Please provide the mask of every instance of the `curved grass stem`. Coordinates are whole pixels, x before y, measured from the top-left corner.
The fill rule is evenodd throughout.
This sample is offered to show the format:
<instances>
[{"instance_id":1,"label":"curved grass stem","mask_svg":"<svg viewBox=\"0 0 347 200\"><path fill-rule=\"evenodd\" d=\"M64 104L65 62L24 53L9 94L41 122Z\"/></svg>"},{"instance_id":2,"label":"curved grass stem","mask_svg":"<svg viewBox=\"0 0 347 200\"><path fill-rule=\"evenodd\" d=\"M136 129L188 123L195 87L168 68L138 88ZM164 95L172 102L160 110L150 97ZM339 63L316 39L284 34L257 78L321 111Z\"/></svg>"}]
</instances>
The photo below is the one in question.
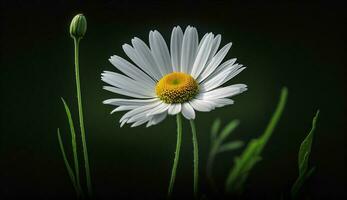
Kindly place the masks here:
<instances>
[{"instance_id":1,"label":"curved grass stem","mask_svg":"<svg viewBox=\"0 0 347 200\"><path fill-rule=\"evenodd\" d=\"M77 150L77 146L75 130L71 114L71 112L67 104L63 98L61 96L61 99L63 103L67 117L70 128L71 136L71 142L73 153L74 163L76 178L75 177L77 186L79 191L79 195L83 195L82 190L80 183L79 166Z\"/></svg>"},{"instance_id":2,"label":"curved grass stem","mask_svg":"<svg viewBox=\"0 0 347 200\"><path fill-rule=\"evenodd\" d=\"M170 198L172 194L174 184L176 176L176 172L178 164L180 151L181 144L182 138L182 123L181 114L177 114L177 134L177 139L175 155L172 169L170 181L168 191L168 198Z\"/></svg>"},{"instance_id":3,"label":"curved grass stem","mask_svg":"<svg viewBox=\"0 0 347 200\"><path fill-rule=\"evenodd\" d=\"M73 171L67 159L63 143L61 137L59 127L57 130L57 134L60 150L61 150L64 162L65 165L74 188L77 196L79 198L81 194L80 188L78 188L78 185L77 185L75 176Z\"/></svg>"}]
</instances>

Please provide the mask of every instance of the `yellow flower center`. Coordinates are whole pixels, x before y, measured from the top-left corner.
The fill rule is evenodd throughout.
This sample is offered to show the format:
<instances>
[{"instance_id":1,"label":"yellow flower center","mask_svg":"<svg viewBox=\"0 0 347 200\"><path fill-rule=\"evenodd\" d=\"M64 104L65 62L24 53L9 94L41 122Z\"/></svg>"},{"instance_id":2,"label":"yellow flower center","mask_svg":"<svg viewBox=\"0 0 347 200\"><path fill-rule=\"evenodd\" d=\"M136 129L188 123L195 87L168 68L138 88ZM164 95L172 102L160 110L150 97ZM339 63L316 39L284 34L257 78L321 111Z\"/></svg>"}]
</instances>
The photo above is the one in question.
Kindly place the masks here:
<instances>
[{"instance_id":1,"label":"yellow flower center","mask_svg":"<svg viewBox=\"0 0 347 200\"><path fill-rule=\"evenodd\" d=\"M198 85L196 81L193 77L188 74L187 74L180 72L173 72L171 73L166 75L160 79L155 88L157 96L163 101L166 103L170 104L175 103L183 103L190 100L195 97L199 90Z\"/></svg>"}]
</instances>

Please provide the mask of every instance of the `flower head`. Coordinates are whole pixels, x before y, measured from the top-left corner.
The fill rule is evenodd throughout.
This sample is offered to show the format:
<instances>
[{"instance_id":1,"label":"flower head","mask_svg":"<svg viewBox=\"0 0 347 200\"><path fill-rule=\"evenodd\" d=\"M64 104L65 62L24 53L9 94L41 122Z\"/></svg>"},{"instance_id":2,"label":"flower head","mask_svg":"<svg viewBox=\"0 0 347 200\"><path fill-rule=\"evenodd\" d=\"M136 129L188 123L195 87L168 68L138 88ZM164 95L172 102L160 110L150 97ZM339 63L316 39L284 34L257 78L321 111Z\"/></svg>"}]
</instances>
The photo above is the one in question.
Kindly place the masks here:
<instances>
[{"instance_id":1,"label":"flower head","mask_svg":"<svg viewBox=\"0 0 347 200\"><path fill-rule=\"evenodd\" d=\"M127 111L120 120L121 126L127 123L132 123L132 127L147 123L147 126L155 125L165 119L167 115L175 115L181 112L186 119L195 119L195 111L207 112L219 107L229 105L235 102L229 98L247 90L247 86L243 84L238 84L221 87L221 86L246 68L241 65L236 63L236 59L230 59L222 63L224 58L231 47L231 43L227 44L219 50L221 39L221 35L215 35L207 32L199 42L197 30L193 27L189 26L185 29L184 34L179 26L173 28L170 43L170 51L162 35L157 31L150 31L149 36L149 47L140 39L136 37L131 40L132 46L128 44L123 44L123 49L125 53L132 61L132 63L116 55L112 56L109 60L114 66L124 74L106 71L102 75L102 80L111 86L104 86L104 89L125 96L131 97L131 99L116 98L105 100L103 104L109 104L117 107L111 113L119 111Z\"/></svg>"}]
</instances>

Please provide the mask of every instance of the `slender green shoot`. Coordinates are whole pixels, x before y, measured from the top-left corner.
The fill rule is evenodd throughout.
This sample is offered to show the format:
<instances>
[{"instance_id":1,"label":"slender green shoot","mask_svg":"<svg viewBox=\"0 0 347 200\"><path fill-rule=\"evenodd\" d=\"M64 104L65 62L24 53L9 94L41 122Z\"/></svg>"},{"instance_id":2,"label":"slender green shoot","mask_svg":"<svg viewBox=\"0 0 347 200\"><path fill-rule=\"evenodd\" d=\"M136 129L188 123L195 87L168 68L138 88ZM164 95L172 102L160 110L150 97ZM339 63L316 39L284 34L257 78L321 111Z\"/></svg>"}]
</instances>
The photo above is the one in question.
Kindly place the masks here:
<instances>
[{"instance_id":1,"label":"slender green shoot","mask_svg":"<svg viewBox=\"0 0 347 200\"><path fill-rule=\"evenodd\" d=\"M215 190L217 189L212 175L213 164L216 156L219 153L230 151L237 149L243 146L243 142L238 140L239 141L234 141L223 144L223 143L228 136L234 131L239 124L239 120L233 120L226 125L222 130L220 134L218 134L220 127L221 123L221 119L216 119L213 123L212 127L211 128L211 146L208 157L206 171L206 175L209 182L212 188Z\"/></svg>"},{"instance_id":2,"label":"slender green shoot","mask_svg":"<svg viewBox=\"0 0 347 200\"><path fill-rule=\"evenodd\" d=\"M275 128L281 116L285 106L288 94L288 91L286 87L282 88L280 99L276 109L272 117L263 134L259 138L251 140L246 148L241 155L235 159L235 163L228 176L225 185L225 189L227 193L235 193L240 194L242 191L244 182L246 181L251 170L255 165L255 164L261 160L261 153L263 149L267 143Z\"/></svg>"},{"instance_id":3,"label":"slender green shoot","mask_svg":"<svg viewBox=\"0 0 347 200\"><path fill-rule=\"evenodd\" d=\"M176 174L179 158L181 145L182 139L182 119L181 114L177 114L176 118L177 126L177 138L175 154L171 175L170 181L168 189L168 198L171 198L172 193L174 184L175 182Z\"/></svg>"},{"instance_id":4,"label":"slender green shoot","mask_svg":"<svg viewBox=\"0 0 347 200\"><path fill-rule=\"evenodd\" d=\"M293 199L297 198L298 195L301 188L304 183L311 175L314 171L314 167L309 170L308 169L308 162L311 150L312 143L315 129L316 129L316 123L319 115L319 111L318 109L314 118L313 118L311 130L302 143L301 143L298 155L298 163L299 175L297 179L292 187L291 191L291 195Z\"/></svg>"},{"instance_id":5,"label":"slender green shoot","mask_svg":"<svg viewBox=\"0 0 347 200\"><path fill-rule=\"evenodd\" d=\"M197 136L196 129L195 125L194 120L190 120L190 122L192 133L193 146L194 164L194 187L193 185L194 196L197 200L198 197L198 190L199 172L199 164L198 141Z\"/></svg>"},{"instance_id":6,"label":"slender green shoot","mask_svg":"<svg viewBox=\"0 0 347 200\"><path fill-rule=\"evenodd\" d=\"M244 144L244 142L239 140L235 140L237 141L232 141L227 143L220 146L217 153L221 153L223 152L235 150L241 148Z\"/></svg>"},{"instance_id":7,"label":"slender green shoot","mask_svg":"<svg viewBox=\"0 0 347 200\"><path fill-rule=\"evenodd\" d=\"M211 143L213 143L217 137L218 132L220 128L221 122L220 118L217 118L213 123L211 129L211 136L210 140L211 138Z\"/></svg>"},{"instance_id":8,"label":"slender green shoot","mask_svg":"<svg viewBox=\"0 0 347 200\"><path fill-rule=\"evenodd\" d=\"M80 192L80 194L82 193L81 190L80 179L79 170L79 166L77 150L77 146L75 130L74 125L71 114L70 110L65 100L61 97L61 99L63 103L67 117L70 128L71 136L71 143L73 152L74 162L75 171L76 179L77 186Z\"/></svg>"},{"instance_id":9,"label":"slender green shoot","mask_svg":"<svg viewBox=\"0 0 347 200\"><path fill-rule=\"evenodd\" d=\"M76 179L73 171L67 159L63 143L62 142L62 141L59 128L57 130L57 134L60 148L62 153L63 159L67 170L72 183L75 190L77 196L79 197L80 195L80 191L76 183Z\"/></svg>"}]
</instances>

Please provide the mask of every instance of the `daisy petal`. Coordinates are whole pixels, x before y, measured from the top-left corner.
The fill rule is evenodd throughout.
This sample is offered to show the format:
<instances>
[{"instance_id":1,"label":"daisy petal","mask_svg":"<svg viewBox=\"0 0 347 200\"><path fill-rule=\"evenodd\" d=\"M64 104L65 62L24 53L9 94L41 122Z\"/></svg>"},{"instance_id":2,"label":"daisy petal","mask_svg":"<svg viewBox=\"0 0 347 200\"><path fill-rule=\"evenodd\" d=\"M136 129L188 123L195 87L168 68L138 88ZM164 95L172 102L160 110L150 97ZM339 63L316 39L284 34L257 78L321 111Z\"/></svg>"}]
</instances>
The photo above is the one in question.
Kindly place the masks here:
<instances>
[{"instance_id":1,"label":"daisy petal","mask_svg":"<svg viewBox=\"0 0 347 200\"><path fill-rule=\"evenodd\" d=\"M194 99L189 102L190 104L194 109L195 110L202 112L206 112L210 111L214 109L214 106L208 101L203 100L199 99Z\"/></svg>"},{"instance_id":2,"label":"daisy petal","mask_svg":"<svg viewBox=\"0 0 347 200\"><path fill-rule=\"evenodd\" d=\"M178 26L176 27L174 27L173 32L172 30L170 49L171 55L171 59L173 70L178 72L181 71L181 55L182 45L183 33L180 27Z\"/></svg>"},{"instance_id":3,"label":"daisy petal","mask_svg":"<svg viewBox=\"0 0 347 200\"><path fill-rule=\"evenodd\" d=\"M201 83L200 87L200 91L202 92L206 92L211 90L220 86L228 75L229 73L229 71L225 72L227 73L220 73L217 75L213 77L205 82Z\"/></svg>"},{"instance_id":4,"label":"daisy petal","mask_svg":"<svg viewBox=\"0 0 347 200\"><path fill-rule=\"evenodd\" d=\"M180 111L181 113L181 107L182 107L180 103L176 104L171 104L168 110L168 114L171 115L175 115L179 113Z\"/></svg>"},{"instance_id":5,"label":"daisy petal","mask_svg":"<svg viewBox=\"0 0 347 200\"><path fill-rule=\"evenodd\" d=\"M148 66L138 54L136 50L131 46L128 44L124 44L122 47L127 56L140 68L149 75L155 80L159 80L160 78L160 73L156 74L158 73L153 72L154 70L152 66Z\"/></svg>"},{"instance_id":6,"label":"daisy petal","mask_svg":"<svg viewBox=\"0 0 347 200\"><path fill-rule=\"evenodd\" d=\"M226 66L224 63L219 67L208 77L203 81L202 81L201 85L202 85L208 82L211 82L212 79L215 79L215 77L223 77L224 80L220 80L222 81L219 85L215 85L217 86L213 88L215 88L223 84L232 78L228 78L229 76L229 74L233 73L239 69L243 65L239 65L237 64L233 65L233 62L229 62L233 60L228 60Z\"/></svg>"},{"instance_id":7,"label":"daisy petal","mask_svg":"<svg viewBox=\"0 0 347 200\"><path fill-rule=\"evenodd\" d=\"M128 77L125 76L114 72L104 71L102 74L102 80L107 83L118 88L128 91L133 91L139 94L141 94L145 96L150 96L155 97L155 93L153 87L148 86L139 82L133 80Z\"/></svg>"},{"instance_id":8,"label":"daisy petal","mask_svg":"<svg viewBox=\"0 0 347 200\"><path fill-rule=\"evenodd\" d=\"M183 38L181 56L181 72L184 72L189 74L194 61L196 56L196 52L198 45L198 37L197 30L193 27L188 26L185 31Z\"/></svg>"},{"instance_id":9,"label":"daisy petal","mask_svg":"<svg viewBox=\"0 0 347 200\"><path fill-rule=\"evenodd\" d=\"M218 69L214 72L201 83L202 87L201 88L202 91L208 91L218 87L228 81L242 71L244 68L240 70L239 70L242 65L237 65L239 64L232 65L232 63L230 63L230 64L226 66L222 66L222 69Z\"/></svg>"},{"instance_id":10,"label":"daisy petal","mask_svg":"<svg viewBox=\"0 0 347 200\"><path fill-rule=\"evenodd\" d=\"M234 77L246 68L241 66L243 65L234 64L236 65L229 64L228 66L222 68L224 69L220 70L219 70L215 72L201 83L201 91L205 92L216 88L222 85Z\"/></svg>"},{"instance_id":11,"label":"daisy petal","mask_svg":"<svg viewBox=\"0 0 347 200\"><path fill-rule=\"evenodd\" d=\"M162 102L162 104L153 109L148 113L147 112L147 116L150 116L160 114L167 111L170 106L170 104L165 104L167 103Z\"/></svg>"},{"instance_id":12,"label":"daisy petal","mask_svg":"<svg viewBox=\"0 0 347 200\"><path fill-rule=\"evenodd\" d=\"M147 122L149 120L147 119L143 119L138 121L137 121L130 126L132 127L136 127L141 125Z\"/></svg>"},{"instance_id":13,"label":"daisy petal","mask_svg":"<svg viewBox=\"0 0 347 200\"><path fill-rule=\"evenodd\" d=\"M198 51L197 54L196 58L193 65L191 73L192 77L196 79L204 68L209 56L212 47L213 33L209 34L205 37L203 38L201 42L201 46Z\"/></svg>"},{"instance_id":14,"label":"daisy petal","mask_svg":"<svg viewBox=\"0 0 347 200\"><path fill-rule=\"evenodd\" d=\"M137 53L137 54L147 69L149 69L153 76L158 80L162 77L162 76L159 69L160 69L158 65L156 63L148 46L140 39L136 37L132 39L132 43L134 48Z\"/></svg>"},{"instance_id":15,"label":"daisy petal","mask_svg":"<svg viewBox=\"0 0 347 200\"><path fill-rule=\"evenodd\" d=\"M155 61L161 72L162 77L163 76L167 74L172 72L172 68L170 56L168 48L166 43L164 39L161 34L157 31L151 31L149 35L149 41L152 54Z\"/></svg>"},{"instance_id":16,"label":"daisy petal","mask_svg":"<svg viewBox=\"0 0 347 200\"><path fill-rule=\"evenodd\" d=\"M159 123L165 119L167 115L167 112L163 113L153 116L151 120L149 120L146 126L147 127L158 124Z\"/></svg>"},{"instance_id":17,"label":"daisy petal","mask_svg":"<svg viewBox=\"0 0 347 200\"><path fill-rule=\"evenodd\" d=\"M134 109L139 107L139 105L128 105L126 106L120 106L111 111L110 115L111 114L112 114L116 112L130 110Z\"/></svg>"},{"instance_id":18,"label":"daisy petal","mask_svg":"<svg viewBox=\"0 0 347 200\"><path fill-rule=\"evenodd\" d=\"M202 99L208 99L210 100L222 98L229 97L239 94L247 90L247 86L244 84L237 84L229 86L219 88L214 90L202 93L201 93L195 98Z\"/></svg>"},{"instance_id":19,"label":"daisy petal","mask_svg":"<svg viewBox=\"0 0 347 200\"><path fill-rule=\"evenodd\" d=\"M232 43L229 43L223 47L211 60L207 67L205 69L201 74L199 78L198 79L199 82L203 81L206 78L215 70L222 61L228 52L231 47Z\"/></svg>"},{"instance_id":20,"label":"daisy petal","mask_svg":"<svg viewBox=\"0 0 347 200\"><path fill-rule=\"evenodd\" d=\"M224 62L216 68L214 72L210 75L210 77L216 75L214 74L218 73L226 68L231 67L229 66L233 66L237 59L235 58L231 59L230 59ZM207 77L206 79L208 79Z\"/></svg>"},{"instance_id":21,"label":"daisy petal","mask_svg":"<svg viewBox=\"0 0 347 200\"><path fill-rule=\"evenodd\" d=\"M222 83L223 84L231 79L237 75L245 69L247 67L242 67L242 65L239 65L240 68L239 68L235 70L230 72L227 77L226 77Z\"/></svg>"},{"instance_id":22,"label":"daisy petal","mask_svg":"<svg viewBox=\"0 0 347 200\"><path fill-rule=\"evenodd\" d=\"M214 36L213 43L210 54L208 60L207 64L209 64L209 63L218 50L219 47L221 42L221 36L219 33L215 38Z\"/></svg>"},{"instance_id":23,"label":"daisy petal","mask_svg":"<svg viewBox=\"0 0 347 200\"><path fill-rule=\"evenodd\" d=\"M195 119L195 112L191 105L188 103L183 103L182 106L182 113L185 118L189 120L191 119Z\"/></svg>"},{"instance_id":24,"label":"daisy petal","mask_svg":"<svg viewBox=\"0 0 347 200\"><path fill-rule=\"evenodd\" d=\"M221 99L216 99L212 100L216 103L216 107L222 107L228 105L234 104L234 101L230 99L224 98L219 98Z\"/></svg>"},{"instance_id":25,"label":"daisy petal","mask_svg":"<svg viewBox=\"0 0 347 200\"><path fill-rule=\"evenodd\" d=\"M114 66L126 75L130 77L135 80L147 85L150 86L154 87L155 85L155 83L153 79L151 78L145 73L137 67L132 64L126 60L118 56L114 55L115 56L111 56L111 57L109 60Z\"/></svg>"},{"instance_id":26,"label":"daisy petal","mask_svg":"<svg viewBox=\"0 0 347 200\"><path fill-rule=\"evenodd\" d=\"M158 101L152 103L148 105L142 106L133 110L130 111L124 114L120 120L120 122L121 122L134 116L140 113L144 113L144 111L147 111L153 108L154 108L162 103L162 102L158 100Z\"/></svg>"},{"instance_id":27,"label":"daisy petal","mask_svg":"<svg viewBox=\"0 0 347 200\"><path fill-rule=\"evenodd\" d=\"M153 117L151 116L146 115L150 112L151 112L152 109L149 109L143 112L138 113L127 119L127 123L133 123L139 121L145 120L147 121L151 119Z\"/></svg>"},{"instance_id":28,"label":"daisy petal","mask_svg":"<svg viewBox=\"0 0 347 200\"><path fill-rule=\"evenodd\" d=\"M103 104L105 104L117 106L129 105L130 106L141 106L149 104L153 102L158 101L158 99L157 98L149 99L125 99L116 98L112 99L108 99L103 101Z\"/></svg>"},{"instance_id":29,"label":"daisy petal","mask_svg":"<svg viewBox=\"0 0 347 200\"><path fill-rule=\"evenodd\" d=\"M135 92L122 89L110 86L104 86L103 89L104 89L111 92L122 95L136 98L145 98L143 99L150 98L154 98L151 96L147 96L140 94L139 94Z\"/></svg>"}]
</instances>

